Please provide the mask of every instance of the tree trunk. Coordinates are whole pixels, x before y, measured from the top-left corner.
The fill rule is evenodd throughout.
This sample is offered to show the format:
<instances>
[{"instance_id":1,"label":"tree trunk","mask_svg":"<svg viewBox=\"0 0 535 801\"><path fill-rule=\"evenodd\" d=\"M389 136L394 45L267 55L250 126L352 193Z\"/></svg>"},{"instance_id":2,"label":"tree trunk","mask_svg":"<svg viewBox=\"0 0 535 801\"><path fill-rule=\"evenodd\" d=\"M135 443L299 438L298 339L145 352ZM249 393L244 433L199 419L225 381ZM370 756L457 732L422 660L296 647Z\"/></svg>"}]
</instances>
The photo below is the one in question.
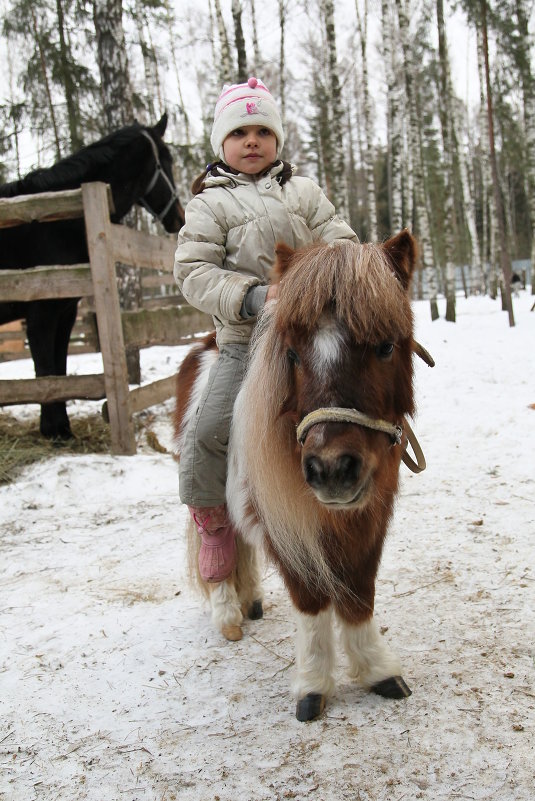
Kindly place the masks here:
<instances>
[{"instance_id":1,"label":"tree trunk","mask_svg":"<svg viewBox=\"0 0 535 801\"><path fill-rule=\"evenodd\" d=\"M396 69L396 50L394 46L393 11L391 0L382 0L381 5L382 37L382 53L387 85L387 142L388 162L387 166L390 228L390 234L400 231L404 227L403 206L403 192L402 183L403 179L402 160L403 130L403 112L399 101L400 97L400 84L399 77L400 71Z\"/></svg>"},{"instance_id":2,"label":"tree trunk","mask_svg":"<svg viewBox=\"0 0 535 801\"><path fill-rule=\"evenodd\" d=\"M94 21L97 41L97 57L100 75L102 97L107 130L111 132L134 121L132 96L122 18L122 0L93 0ZM141 287L140 270L132 265L117 264L117 274L120 303L123 310L138 309L141 303ZM139 350L133 349L126 352L129 379L131 383L140 383ZM129 214L124 221L129 227L135 227L135 214Z\"/></svg>"},{"instance_id":3,"label":"tree trunk","mask_svg":"<svg viewBox=\"0 0 535 801\"><path fill-rule=\"evenodd\" d=\"M358 0L355 0L355 4L361 51L362 68L363 109L365 144L365 155L364 168L366 177L367 197L368 237L369 241L376 242L378 238L377 225L377 211L375 187L374 167L375 163L373 140L372 111L369 92L367 56L368 21L368 0L365 0L364 9L364 20L361 19Z\"/></svg>"},{"instance_id":4,"label":"tree trunk","mask_svg":"<svg viewBox=\"0 0 535 801\"><path fill-rule=\"evenodd\" d=\"M255 76L262 69L262 60L258 42L256 15L255 0L250 0L251 14L253 38L253 50L254 62L253 67Z\"/></svg>"},{"instance_id":5,"label":"tree trunk","mask_svg":"<svg viewBox=\"0 0 535 801\"><path fill-rule=\"evenodd\" d=\"M477 33L477 49L478 71L480 86L480 126L481 148L482 196L483 224L483 243L482 252L488 260L487 288L491 298L495 299L497 295L496 250L496 213L492 185L492 177L489 153L489 138L487 114L487 101L485 71L485 61L481 23L479 21L476 25Z\"/></svg>"},{"instance_id":6,"label":"tree trunk","mask_svg":"<svg viewBox=\"0 0 535 801\"><path fill-rule=\"evenodd\" d=\"M60 61L64 87L70 138L71 150L76 151L82 146L83 142L78 129L78 117L76 97L76 89L72 74L70 60L65 35L65 26L62 0L56 0L56 5L58 24L59 46Z\"/></svg>"},{"instance_id":7,"label":"tree trunk","mask_svg":"<svg viewBox=\"0 0 535 801\"><path fill-rule=\"evenodd\" d=\"M432 321L439 317L437 299L438 291L437 272L435 266L431 238L431 233L426 192L422 148L422 133L420 123L413 72L413 65L409 43L408 20L402 0L395 0L397 8L401 43L403 55L403 70L405 82L406 100L409 110L409 145L413 160L412 174L414 183L414 207L417 231L421 246L422 267L425 271L430 299L430 310Z\"/></svg>"},{"instance_id":8,"label":"tree trunk","mask_svg":"<svg viewBox=\"0 0 535 801\"><path fill-rule=\"evenodd\" d=\"M525 167L527 190L531 227L531 272L532 294L535 294L535 77L532 72L531 63L531 58L535 48L534 37L529 28L530 11L532 11L532 5L525 0L516 0L516 11L518 34L519 63L521 76L524 129L526 153Z\"/></svg>"},{"instance_id":9,"label":"tree trunk","mask_svg":"<svg viewBox=\"0 0 535 801\"><path fill-rule=\"evenodd\" d=\"M279 0L278 4L279 16L280 38L279 60L280 80L279 92L280 98L281 121L284 127L286 126L286 105L285 100L286 94L285 71L285 35L286 13L286 5L285 0Z\"/></svg>"},{"instance_id":10,"label":"tree trunk","mask_svg":"<svg viewBox=\"0 0 535 801\"><path fill-rule=\"evenodd\" d=\"M436 8L438 39L439 63L439 84L441 101L439 105L439 114L442 132L444 171L445 195L443 225L446 285L446 320L452 322L456 320L455 297L456 281L454 257L455 210L454 193L454 135L452 126L453 116L451 97L451 82L444 19L443 0L436 0Z\"/></svg>"},{"instance_id":11,"label":"tree trunk","mask_svg":"<svg viewBox=\"0 0 535 801\"><path fill-rule=\"evenodd\" d=\"M215 11L217 26L220 49L220 82L223 84L233 84L233 70L230 49L225 25L219 0L214 0Z\"/></svg>"},{"instance_id":12,"label":"tree trunk","mask_svg":"<svg viewBox=\"0 0 535 801\"><path fill-rule=\"evenodd\" d=\"M237 56L237 79L238 83L245 83L248 77L247 66L246 50L241 18L242 16L242 8L240 0L232 0L232 4L231 9L234 23L235 41Z\"/></svg>"},{"instance_id":13,"label":"tree trunk","mask_svg":"<svg viewBox=\"0 0 535 801\"><path fill-rule=\"evenodd\" d=\"M128 63L122 19L122 0L93 0L93 8L97 45L97 58L100 76L102 97L107 131L112 131L127 124L132 123L134 118L131 86L129 78Z\"/></svg>"},{"instance_id":14,"label":"tree trunk","mask_svg":"<svg viewBox=\"0 0 535 801\"><path fill-rule=\"evenodd\" d=\"M38 48L43 78L43 82L47 99L50 115L50 119L53 129L57 160L61 159L61 150L58 127L52 97L48 75L45 55L42 44L38 28L34 6L30 5L34 38Z\"/></svg>"},{"instance_id":15,"label":"tree trunk","mask_svg":"<svg viewBox=\"0 0 535 801\"><path fill-rule=\"evenodd\" d=\"M342 102L340 84L338 72L333 0L321 0L327 46L328 60L328 70L330 85L330 93L332 116L332 152L331 199L341 217L347 219L347 185L345 171L345 152L343 136L343 124L344 106Z\"/></svg>"},{"instance_id":16,"label":"tree trunk","mask_svg":"<svg viewBox=\"0 0 535 801\"><path fill-rule=\"evenodd\" d=\"M146 9L142 0L135 0L135 19L139 44L142 55L146 89L145 93L148 118L147 122L154 122L161 114L163 107L157 60L151 37L150 26L147 19Z\"/></svg>"},{"instance_id":17,"label":"tree trunk","mask_svg":"<svg viewBox=\"0 0 535 801\"><path fill-rule=\"evenodd\" d=\"M493 192L496 210L500 243L500 260L504 283L502 288L508 313L510 326L514 326L514 319L510 286L512 273L510 255L508 250L505 225L505 217L498 179L497 163L494 140L494 125L488 50L487 25L487 0L480 0L481 6L482 34L486 90L489 144L489 151L492 174Z\"/></svg>"}]
</instances>

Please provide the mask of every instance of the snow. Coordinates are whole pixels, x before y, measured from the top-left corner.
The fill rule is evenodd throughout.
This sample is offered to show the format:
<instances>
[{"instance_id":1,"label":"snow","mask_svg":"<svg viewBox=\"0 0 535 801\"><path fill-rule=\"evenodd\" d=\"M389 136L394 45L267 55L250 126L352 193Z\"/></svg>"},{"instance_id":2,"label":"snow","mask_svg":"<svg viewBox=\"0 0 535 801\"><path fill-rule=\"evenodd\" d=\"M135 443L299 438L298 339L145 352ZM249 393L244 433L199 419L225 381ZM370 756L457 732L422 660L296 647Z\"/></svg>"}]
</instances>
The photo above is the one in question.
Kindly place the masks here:
<instances>
[{"instance_id":1,"label":"snow","mask_svg":"<svg viewBox=\"0 0 535 801\"><path fill-rule=\"evenodd\" d=\"M177 495L177 467L171 456L141 445L137 456L61 455L28 468L15 483L0 488L0 798L10 801L56 800L126 801L269 801L277 799L360 800L464 799L523 800L535 798L535 615L535 517L533 335L532 297L525 292L515 302L516 328L510 328L498 301L483 297L459 298L457 324L429 320L428 303L416 303L417 339L430 350L438 365L432 370L417 359L418 414L413 427L427 458L428 470L415 476L402 466L401 490L378 579L376 617L404 663L404 677L414 692L408 700L390 701L366 693L348 680L341 653L335 691L321 720L303 725L296 720L290 690L295 630L290 603L274 569L266 567L264 619L246 622L243 641L229 644L212 628L206 604L186 582L183 529L185 514ZM154 348L143 353L145 377L168 376L187 349ZM169 403L156 408L155 430L161 442L170 448ZM2 365L2 378L29 374L27 361ZM92 372L96 356L72 358L70 371ZM3 413L36 415L37 407L16 407ZM77 402L70 405L71 415L96 406Z\"/></svg>"}]
</instances>

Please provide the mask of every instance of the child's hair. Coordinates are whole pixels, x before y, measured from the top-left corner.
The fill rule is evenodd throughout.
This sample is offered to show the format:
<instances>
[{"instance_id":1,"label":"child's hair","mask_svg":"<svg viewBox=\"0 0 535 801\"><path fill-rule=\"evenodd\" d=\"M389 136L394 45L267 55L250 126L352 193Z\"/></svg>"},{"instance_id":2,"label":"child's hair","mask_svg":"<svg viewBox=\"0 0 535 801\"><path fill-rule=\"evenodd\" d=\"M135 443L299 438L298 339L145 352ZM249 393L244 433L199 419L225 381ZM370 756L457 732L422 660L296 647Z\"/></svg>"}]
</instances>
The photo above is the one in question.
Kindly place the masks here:
<instances>
[{"instance_id":1,"label":"child's hair","mask_svg":"<svg viewBox=\"0 0 535 801\"><path fill-rule=\"evenodd\" d=\"M196 195L202 192L205 188L205 180L208 175L215 177L219 176L218 168L222 168L225 172L230 173L239 174L220 159L219 161L209 164L203 172L194 179L191 188L192 195ZM292 165L288 162L282 161L283 167L282 171L275 178L282 187L292 176ZM278 164L282 162L278 161L273 164Z\"/></svg>"}]
</instances>

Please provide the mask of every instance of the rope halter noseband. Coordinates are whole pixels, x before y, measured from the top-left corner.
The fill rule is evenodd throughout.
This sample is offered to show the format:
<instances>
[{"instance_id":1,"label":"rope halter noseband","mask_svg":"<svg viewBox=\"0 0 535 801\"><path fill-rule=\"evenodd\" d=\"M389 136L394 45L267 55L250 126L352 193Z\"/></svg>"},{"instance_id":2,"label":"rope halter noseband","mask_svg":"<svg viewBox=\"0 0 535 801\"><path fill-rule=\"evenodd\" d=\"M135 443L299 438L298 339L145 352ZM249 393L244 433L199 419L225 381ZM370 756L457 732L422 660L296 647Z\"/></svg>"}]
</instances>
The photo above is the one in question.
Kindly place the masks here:
<instances>
[{"instance_id":1,"label":"rope halter noseband","mask_svg":"<svg viewBox=\"0 0 535 801\"><path fill-rule=\"evenodd\" d=\"M143 194L137 202L156 218L161 224L171 207L179 198L177 190L168 176L162 168L157 147L153 139L147 131L141 130L140 132L150 143L155 160L155 170L151 179ZM163 178L170 191L170 197L167 204L161 212L157 213L151 206L146 199L155 186L159 178Z\"/></svg>"},{"instance_id":2,"label":"rope halter noseband","mask_svg":"<svg viewBox=\"0 0 535 801\"><path fill-rule=\"evenodd\" d=\"M392 445L401 445L404 430L406 431L407 441L402 455L402 459L412 472L417 473L422 472L426 467L426 461L422 450L407 420L403 420L403 425L398 425L379 419L372 418L365 414L355 409L335 407L319 408L306 415L296 429L296 434L299 444L303 446L310 428L317 424L335 422L352 423L384 433L391 438ZM407 451L407 443L411 443L416 458L415 462Z\"/></svg>"}]
</instances>

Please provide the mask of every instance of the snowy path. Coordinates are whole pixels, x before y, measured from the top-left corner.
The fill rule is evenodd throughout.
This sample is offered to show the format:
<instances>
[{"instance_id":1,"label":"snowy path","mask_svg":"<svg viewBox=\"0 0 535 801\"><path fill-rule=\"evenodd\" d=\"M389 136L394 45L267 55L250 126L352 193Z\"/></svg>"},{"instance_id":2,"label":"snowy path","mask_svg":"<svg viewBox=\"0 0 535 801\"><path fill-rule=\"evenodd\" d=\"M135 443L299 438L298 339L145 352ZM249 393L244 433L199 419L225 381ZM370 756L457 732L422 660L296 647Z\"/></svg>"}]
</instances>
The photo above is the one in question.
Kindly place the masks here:
<instances>
[{"instance_id":1,"label":"snowy path","mask_svg":"<svg viewBox=\"0 0 535 801\"><path fill-rule=\"evenodd\" d=\"M412 697L394 702L366 694L347 679L341 657L335 693L321 721L298 724L290 691L294 628L290 606L277 575L267 569L265 619L248 623L241 643L226 643L210 627L207 609L185 583L182 531L184 511L177 501L176 466L169 455L142 453L135 457L61 456L28 469L15 484L0 488L0 798L10 801L79 801L267 801L285 799L329 801L490 799L497 801L531 801L535 796L535 474L533 458L535 421L533 374L534 314L529 315L530 297L525 294L516 305L518 327L510 331L504 314L486 298L460 302L457 325L427 322L427 306L417 303L418 337L436 358L437 368L417 367L419 413L414 428L427 456L428 471L416 477L403 468L402 488L378 581L376 616L402 658ZM166 407L161 407L160 435L169 438Z\"/></svg>"}]
</instances>

